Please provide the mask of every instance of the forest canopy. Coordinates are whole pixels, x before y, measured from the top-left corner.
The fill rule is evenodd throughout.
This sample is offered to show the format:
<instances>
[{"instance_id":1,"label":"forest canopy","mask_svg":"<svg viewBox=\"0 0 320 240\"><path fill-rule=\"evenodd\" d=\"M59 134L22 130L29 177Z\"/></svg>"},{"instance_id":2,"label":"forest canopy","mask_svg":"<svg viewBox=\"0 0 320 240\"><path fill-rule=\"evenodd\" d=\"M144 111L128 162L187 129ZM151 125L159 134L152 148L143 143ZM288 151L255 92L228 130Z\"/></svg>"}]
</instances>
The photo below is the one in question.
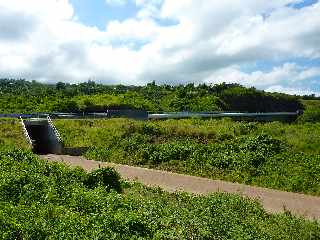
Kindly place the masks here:
<instances>
[{"instance_id":1,"label":"forest canopy","mask_svg":"<svg viewBox=\"0 0 320 240\"><path fill-rule=\"evenodd\" d=\"M104 111L107 109L140 109L154 112L165 111L170 112L185 111L198 112L227 111L258 112L294 112L298 110L303 109L303 105L300 101L301 97L278 93L271 93L253 88L247 88L238 84L229 84L225 83L213 85L202 84L198 85L191 84L174 86L166 85L157 85L153 82L143 86L105 85L96 83L92 81L76 84L72 84L60 82L53 84L45 84L34 81L19 80L11 79L0 79L0 113L23 113L46 112L94 112Z\"/></svg>"}]
</instances>

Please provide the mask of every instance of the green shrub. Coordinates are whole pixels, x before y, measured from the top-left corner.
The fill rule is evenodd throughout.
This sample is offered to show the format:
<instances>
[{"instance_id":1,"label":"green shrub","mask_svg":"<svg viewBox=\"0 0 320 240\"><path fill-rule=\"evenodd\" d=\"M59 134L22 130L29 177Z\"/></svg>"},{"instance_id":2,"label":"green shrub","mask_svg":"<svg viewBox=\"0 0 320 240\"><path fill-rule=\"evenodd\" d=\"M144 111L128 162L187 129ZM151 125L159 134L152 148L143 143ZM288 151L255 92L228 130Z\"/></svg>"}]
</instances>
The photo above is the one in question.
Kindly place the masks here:
<instances>
[{"instance_id":1,"label":"green shrub","mask_svg":"<svg viewBox=\"0 0 320 240\"><path fill-rule=\"evenodd\" d=\"M239 148L243 151L248 152L258 152L264 155L272 155L278 153L282 150L284 149L284 143L279 140L272 137L264 134L265 135L260 135L249 137L243 137L237 142L240 142Z\"/></svg>"},{"instance_id":2,"label":"green shrub","mask_svg":"<svg viewBox=\"0 0 320 240\"><path fill-rule=\"evenodd\" d=\"M309 122L313 123L320 122L320 100L304 100L303 103L305 107L305 110L302 116L299 117L298 122L303 123Z\"/></svg>"},{"instance_id":3,"label":"green shrub","mask_svg":"<svg viewBox=\"0 0 320 240\"><path fill-rule=\"evenodd\" d=\"M108 168L102 168L94 171L88 174L87 178L85 181L85 185L89 187L90 188L95 188L99 186L103 186L106 190L110 191L112 189L118 192L122 192L120 180L120 175L112 168L106 167Z\"/></svg>"},{"instance_id":4,"label":"green shrub","mask_svg":"<svg viewBox=\"0 0 320 240\"><path fill-rule=\"evenodd\" d=\"M111 119L91 121L93 120L70 121L58 120L57 124L63 135L67 137L67 145L75 146L79 144L83 146L89 146L89 150L84 155L89 158L104 161L109 161L124 164L145 166L206 177L293 191L311 193L316 195L320 194L315 185L310 179L315 175L307 169L313 169L320 175L318 168L319 162L316 161L320 153L320 123L298 123L288 124L277 122L266 123L246 122L235 122L228 119L215 120L188 119L160 121L136 121L125 119ZM307 167L301 159L308 159L311 165ZM297 160L299 154L301 160ZM296 169L294 173L291 169Z\"/></svg>"},{"instance_id":5,"label":"green shrub","mask_svg":"<svg viewBox=\"0 0 320 240\"><path fill-rule=\"evenodd\" d=\"M0 119L0 150L2 150L16 148L30 149L30 146L29 146L23 133L22 127L20 121L17 119Z\"/></svg>"},{"instance_id":6,"label":"green shrub","mask_svg":"<svg viewBox=\"0 0 320 240\"><path fill-rule=\"evenodd\" d=\"M109 189L119 189L119 178L113 169L101 169L88 175L83 169L72 169L57 163L49 163L39 159L29 151L12 150L0 153L0 239L167 239L309 239L312 235L316 240L320 235L320 223L297 218L290 214L281 214L275 215L267 214L259 203L236 195L216 193L209 196L198 196L178 193L170 194L157 189L146 188L138 184L127 184L126 189L120 194L115 191L106 191L105 185ZM303 159L308 167L313 165L313 159Z\"/></svg>"}]
</instances>

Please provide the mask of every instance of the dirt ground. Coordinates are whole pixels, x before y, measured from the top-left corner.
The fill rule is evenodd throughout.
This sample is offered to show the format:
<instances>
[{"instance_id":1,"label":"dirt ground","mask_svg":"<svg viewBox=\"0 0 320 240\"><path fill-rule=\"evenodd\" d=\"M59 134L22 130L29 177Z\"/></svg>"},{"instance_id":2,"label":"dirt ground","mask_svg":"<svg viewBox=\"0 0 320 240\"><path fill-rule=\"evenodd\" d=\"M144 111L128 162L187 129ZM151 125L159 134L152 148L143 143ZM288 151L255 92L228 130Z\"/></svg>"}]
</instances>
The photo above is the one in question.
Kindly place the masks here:
<instances>
[{"instance_id":1,"label":"dirt ground","mask_svg":"<svg viewBox=\"0 0 320 240\"><path fill-rule=\"evenodd\" d=\"M286 210L291 212L292 214L310 219L315 219L320 220L320 197L311 196L302 194L286 192L234 183L191 176L162 171L155 170L123 165L87 160L81 157L68 156L62 155L43 155L42 158L50 161L63 162L71 166L79 166L88 171L91 171L98 168L108 166L114 167L120 174L122 178L131 181L136 181L148 186L156 187L160 187L165 190L170 192L181 191L196 194L207 194L215 192L220 192L235 193L249 198L258 200L269 213L280 213Z\"/></svg>"}]
</instances>

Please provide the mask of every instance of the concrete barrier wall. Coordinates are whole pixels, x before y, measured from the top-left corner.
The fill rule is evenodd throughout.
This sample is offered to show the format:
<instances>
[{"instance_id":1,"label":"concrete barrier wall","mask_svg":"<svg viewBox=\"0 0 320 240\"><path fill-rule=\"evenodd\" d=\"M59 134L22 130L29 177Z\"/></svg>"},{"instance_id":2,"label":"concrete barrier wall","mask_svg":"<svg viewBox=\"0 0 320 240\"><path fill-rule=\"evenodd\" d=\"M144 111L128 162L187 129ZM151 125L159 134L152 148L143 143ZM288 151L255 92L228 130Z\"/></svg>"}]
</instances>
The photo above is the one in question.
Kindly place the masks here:
<instances>
[{"instance_id":1,"label":"concrete barrier wall","mask_svg":"<svg viewBox=\"0 0 320 240\"><path fill-rule=\"evenodd\" d=\"M28 133L29 138L31 139L33 150L35 153L42 154L46 154L51 153L56 154L60 154L63 152L63 148L62 143L58 137L56 133L54 128L49 123L47 119L30 119L28 120L23 120L26 130Z\"/></svg>"}]
</instances>

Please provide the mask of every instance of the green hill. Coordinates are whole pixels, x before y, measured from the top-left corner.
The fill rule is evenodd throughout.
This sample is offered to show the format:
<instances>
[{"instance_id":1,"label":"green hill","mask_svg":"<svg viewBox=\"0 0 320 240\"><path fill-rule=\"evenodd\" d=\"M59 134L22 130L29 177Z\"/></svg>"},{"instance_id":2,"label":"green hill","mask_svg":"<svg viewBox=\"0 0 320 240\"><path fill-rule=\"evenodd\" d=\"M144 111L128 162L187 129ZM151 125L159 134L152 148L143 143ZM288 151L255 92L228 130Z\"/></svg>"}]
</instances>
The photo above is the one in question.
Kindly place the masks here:
<instances>
[{"instance_id":1,"label":"green hill","mask_svg":"<svg viewBox=\"0 0 320 240\"><path fill-rule=\"evenodd\" d=\"M192 84L175 86L164 85L158 86L153 83L138 87L132 86L124 86L120 85L114 86L103 85L92 82L77 84L67 84L63 83L51 84L43 84L33 81L0 79L0 113L20 113L43 112L72 112L95 111L103 111L108 108L114 108L121 109L125 108L142 109L149 111L168 111L172 112L181 111L188 111L195 112L204 111L208 112L213 111L234 111L257 112L293 112L304 108L298 97L276 93L269 93L252 88L246 88L237 84L202 85L196 86Z\"/></svg>"},{"instance_id":2,"label":"green hill","mask_svg":"<svg viewBox=\"0 0 320 240\"><path fill-rule=\"evenodd\" d=\"M132 185L122 181L113 169L101 169L88 175L82 169L71 169L59 164L50 164L39 159L31 153L18 150L0 153L0 239L7 239L172 239L307 239L318 239L320 235L320 227L319 223L294 217L290 213L275 215L267 214L258 203L235 195L221 194L215 194L205 197L201 197L184 194L169 194L157 189L149 189L136 184ZM108 179L103 181L98 179Z\"/></svg>"}]
</instances>

